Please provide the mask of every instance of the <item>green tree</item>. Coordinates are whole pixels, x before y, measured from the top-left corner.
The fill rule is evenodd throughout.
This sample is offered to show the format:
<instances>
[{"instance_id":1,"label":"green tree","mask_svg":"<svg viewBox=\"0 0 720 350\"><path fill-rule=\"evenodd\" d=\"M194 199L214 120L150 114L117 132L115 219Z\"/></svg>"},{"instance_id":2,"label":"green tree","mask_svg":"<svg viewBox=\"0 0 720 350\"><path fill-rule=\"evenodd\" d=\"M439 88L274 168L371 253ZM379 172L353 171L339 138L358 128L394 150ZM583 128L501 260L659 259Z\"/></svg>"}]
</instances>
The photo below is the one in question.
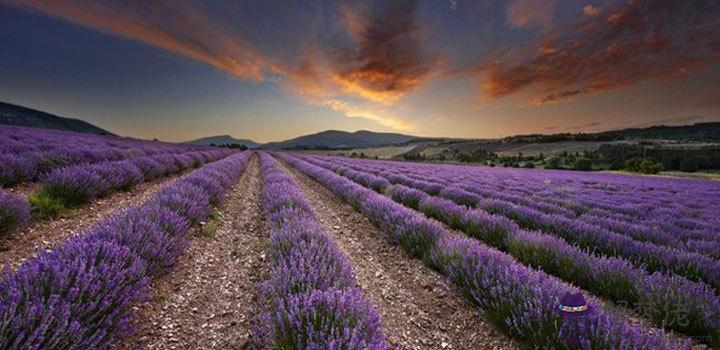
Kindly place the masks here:
<instances>
[{"instance_id":1,"label":"green tree","mask_svg":"<svg viewBox=\"0 0 720 350\"><path fill-rule=\"evenodd\" d=\"M641 172L647 174L656 174L660 172L661 170L661 165L650 160L644 160L640 165L639 167Z\"/></svg>"},{"instance_id":2,"label":"green tree","mask_svg":"<svg viewBox=\"0 0 720 350\"><path fill-rule=\"evenodd\" d=\"M643 161L643 159L639 157L634 157L627 160L624 165L624 170L634 172L639 172L640 170L640 166Z\"/></svg>"}]
</instances>

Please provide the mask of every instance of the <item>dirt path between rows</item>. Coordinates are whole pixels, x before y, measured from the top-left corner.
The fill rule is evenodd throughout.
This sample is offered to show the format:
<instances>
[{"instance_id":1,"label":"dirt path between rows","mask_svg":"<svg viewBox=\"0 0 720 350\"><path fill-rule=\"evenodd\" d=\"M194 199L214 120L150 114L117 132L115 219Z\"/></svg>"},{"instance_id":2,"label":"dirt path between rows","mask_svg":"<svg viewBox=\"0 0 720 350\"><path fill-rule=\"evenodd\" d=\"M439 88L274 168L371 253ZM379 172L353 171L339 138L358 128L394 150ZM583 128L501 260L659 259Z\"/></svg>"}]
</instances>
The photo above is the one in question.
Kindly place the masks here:
<instances>
[{"instance_id":1,"label":"dirt path between rows","mask_svg":"<svg viewBox=\"0 0 720 350\"><path fill-rule=\"evenodd\" d=\"M134 326L138 331L117 347L128 349L238 349L244 347L250 336L249 331L252 319L257 313L255 297L257 284L263 280L267 273L264 259L268 235L261 206L262 188L262 178L257 156L252 156L246 171L226 195L218 210L223 214L216 232L213 236L201 235L196 236L176 266L167 274L152 283L153 299L141 306Z\"/></svg>"},{"instance_id":2,"label":"dirt path between rows","mask_svg":"<svg viewBox=\"0 0 720 350\"><path fill-rule=\"evenodd\" d=\"M105 197L63 214L56 218L42 221L0 240L0 262L2 267L8 264L14 269L24 261L36 255L38 251L50 249L60 243L84 231L93 225L117 211L141 204L152 197L162 186L176 179L176 176L139 184L127 192L115 192Z\"/></svg>"},{"instance_id":3,"label":"dirt path between rows","mask_svg":"<svg viewBox=\"0 0 720 350\"><path fill-rule=\"evenodd\" d=\"M320 184L281 161L288 172L294 176L301 189L314 208L317 216L350 260L359 283L364 292L373 299L382 319L383 329L389 342L394 346L400 346L405 349L516 349L518 345L492 326L484 317L445 284L442 276L426 267L418 260L412 258L388 240L386 235L373 226L365 217L355 211Z\"/></svg>"},{"instance_id":4,"label":"dirt path between rows","mask_svg":"<svg viewBox=\"0 0 720 350\"><path fill-rule=\"evenodd\" d=\"M29 194L38 190L42 187L42 184L38 182L26 182L15 185L9 188L3 188L4 191L14 194L21 197L26 198Z\"/></svg>"}]
</instances>

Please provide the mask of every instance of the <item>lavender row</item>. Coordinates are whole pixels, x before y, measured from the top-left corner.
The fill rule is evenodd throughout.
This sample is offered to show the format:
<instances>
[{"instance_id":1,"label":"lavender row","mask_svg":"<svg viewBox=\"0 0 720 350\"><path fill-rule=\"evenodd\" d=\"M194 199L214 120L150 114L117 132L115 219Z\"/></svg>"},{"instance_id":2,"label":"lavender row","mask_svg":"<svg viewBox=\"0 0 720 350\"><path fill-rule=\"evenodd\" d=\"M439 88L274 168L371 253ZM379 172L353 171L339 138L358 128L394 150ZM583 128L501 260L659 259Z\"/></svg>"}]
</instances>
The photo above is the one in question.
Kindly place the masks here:
<instances>
[{"instance_id":1,"label":"lavender row","mask_svg":"<svg viewBox=\"0 0 720 350\"><path fill-rule=\"evenodd\" d=\"M594 255L568 244L561 239L537 232L524 231L507 218L457 204L449 200L428 195L424 192L399 185L389 188L387 195L397 202L420 211L428 216L508 253L523 263L575 284L599 296L607 298L619 304L637 309L644 316L667 328L698 337L715 346L720 346L720 299L713 289L700 282L694 282L678 276L668 276L658 272L650 273L641 268L635 268L628 260Z\"/></svg>"},{"instance_id":2,"label":"lavender row","mask_svg":"<svg viewBox=\"0 0 720 350\"><path fill-rule=\"evenodd\" d=\"M609 215L603 210L589 210L578 217L571 215L562 215L567 219L607 228L614 232L626 235L636 240L650 242L689 251L695 251L712 256L719 257L720 239L712 230L695 230L689 231L666 229L660 229L645 225L643 220L632 218L618 218L617 216ZM485 198L493 198L508 202L552 215L557 215L558 213L547 210L543 202L536 199L529 200L525 203L515 200L509 200L503 197L500 192L489 189L479 189L476 185L463 183L455 185L461 189L480 195Z\"/></svg>"},{"instance_id":3,"label":"lavender row","mask_svg":"<svg viewBox=\"0 0 720 350\"><path fill-rule=\"evenodd\" d=\"M25 262L15 271L5 271L0 282L0 349L31 349L68 348L75 349L106 348L131 332L130 321L135 314L133 306L149 297L148 280L171 267L186 247L190 238L189 227L209 216L211 208L244 170L249 154L240 153L198 169L167 186L142 205L119 213L95 225L84 234L70 239L58 247Z\"/></svg>"},{"instance_id":4,"label":"lavender row","mask_svg":"<svg viewBox=\"0 0 720 350\"><path fill-rule=\"evenodd\" d=\"M0 188L0 236L10 233L17 229L28 225L30 221L30 207L26 201L18 196L7 192Z\"/></svg>"},{"instance_id":5,"label":"lavender row","mask_svg":"<svg viewBox=\"0 0 720 350\"><path fill-rule=\"evenodd\" d=\"M702 230L684 234L673 230L661 230L607 216L603 211L592 210L583 214L578 221L628 236L635 240L649 242L690 252L700 253L716 259L720 259L720 235L717 234L717 230ZM418 186L430 193L437 194L444 186L457 187L465 191L471 192L485 198L490 198L537 210L544 213L558 215L570 219L576 217L561 207L554 207L550 204L534 196L524 198L486 189L480 189L475 185L464 183L459 179L451 183L443 181L439 183L429 183L425 181L416 179L419 175L411 173L407 174L397 173L386 167L381 171L364 170L389 180L393 183L407 184L417 188ZM340 163L360 171L365 164L362 165L346 162ZM335 165L339 160L326 158ZM427 179L427 175L422 178Z\"/></svg>"},{"instance_id":6,"label":"lavender row","mask_svg":"<svg viewBox=\"0 0 720 350\"><path fill-rule=\"evenodd\" d=\"M596 226L575 221L559 215L546 214L540 211L493 199L486 199L476 194L457 187L450 187L436 192L439 196L452 200L456 203L473 207L509 218L525 229L540 230L557 235L570 243L575 244L594 253L623 257L652 272L660 271L669 272L695 280L704 281L717 290L720 288L720 262L703 254L684 251L647 242L640 242L624 235L608 231ZM350 169L316 159L310 159L317 164L323 164L327 167L360 183L375 183L377 188L387 189L391 184L388 180L374 175ZM402 176L396 176L393 180L421 190L427 190L428 186L417 184L417 180L404 181ZM383 186L376 185L385 182Z\"/></svg>"},{"instance_id":7,"label":"lavender row","mask_svg":"<svg viewBox=\"0 0 720 350\"><path fill-rule=\"evenodd\" d=\"M405 173L407 177L422 180L430 177L446 186L465 181L475 189L489 188L518 204L524 200L527 205L537 205L540 210L567 215L599 215L632 223L640 222L657 230L668 231L674 235L685 233L694 236L718 239L716 233L720 220L716 213L720 208L712 198L720 193L720 187L710 181L663 179L601 174L585 174L581 177L572 176L570 172L511 169L498 169L478 167L448 166L380 161L362 160L364 170L379 175L382 171L385 175ZM333 157L323 157L333 162L351 166L356 161Z\"/></svg>"},{"instance_id":8,"label":"lavender row","mask_svg":"<svg viewBox=\"0 0 720 350\"><path fill-rule=\"evenodd\" d=\"M509 253L522 262L577 285L599 296L636 308L646 317L665 327L699 337L716 346L720 345L720 298L715 295L715 290L700 282L694 282L678 276L667 276L658 272L652 274L641 268L637 268L625 259L603 257L588 253L557 238L537 232L524 231L509 219L480 210L473 210L449 200L429 195L425 192L400 185L381 185L384 179L333 164L332 170L380 193L385 193L395 201L422 212L428 216L444 223L451 228L460 230L493 246Z\"/></svg>"},{"instance_id":9,"label":"lavender row","mask_svg":"<svg viewBox=\"0 0 720 350\"><path fill-rule=\"evenodd\" d=\"M508 169L496 169L477 167L447 166L394 162L362 161L364 170L373 172L375 175L403 173L416 180L423 180L429 177L445 186L462 183L477 191L489 190L497 197L521 205L532 206L541 211L573 217L578 215L601 216L624 222L623 230L643 229L657 232L664 231L671 236L680 236L688 238L718 240L717 229L720 225L720 218L717 214L720 206L713 198L720 194L720 187L710 181L666 179L599 174L591 174L578 178L568 172ZM354 161L331 157L324 159L350 166Z\"/></svg>"},{"instance_id":10,"label":"lavender row","mask_svg":"<svg viewBox=\"0 0 720 350\"><path fill-rule=\"evenodd\" d=\"M450 233L438 223L379 194L330 171L286 154L277 154L300 171L320 182L367 217L371 222L388 234L390 239L401 246L411 255L421 259L429 266L444 274L451 283L486 315L490 321L510 335L519 339L532 348L571 348L563 334L578 324L560 318L554 310L560 297L572 287L544 273L525 267L507 254L482 245L475 240L460 238ZM614 312L601 308L597 299L590 299L589 304L597 311L586 318L587 322L578 335L583 343L596 349L664 349L689 348L689 342L672 338L664 332L639 325L633 325Z\"/></svg>"},{"instance_id":11,"label":"lavender row","mask_svg":"<svg viewBox=\"0 0 720 350\"><path fill-rule=\"evenodd\" d=\"M65 209L73 208L113 192L121 190L126 191L138 184L143 182L178 173L225 157L228 152L217 150L197 151L173 155L161 155L142 157L126 160L77 165L56 169L43 177L43 187L36 193L30 195L28 199L33 207L34 214L39 218L50 217Z\"/></svg>"},{"instance_id":12,"label":"lavender row","mask_svg":"<svg viewBox=\"0 0 720 350\"><path fill-rule=\"evenodd\" d=\"M703 193L693 193L683 197L679 194L686 190L676 190L671 182L666 182L667 190L673 193L673 198L663 197L655 198L657 190L654 186L653 196L643 196L641 191L634 191L630 197L613 197L604 202L613 200L624 205L598 204L602 195L592 188L581 188L565 187L554 183L553 172L533 171L524 171L529 174L538 173L548 176L542 180L543 186L560 188L551 190L537 186L524 177L522 183L508 182L507 178L512 178L512 174L503 178L477 176L485 174L477 170L472 172L463 167L435 167L431 169L429 165L406 163L386 162L379 166L374 166L375 161L357 161L325 156L324 160L388 178L398 175L414 181L424 182L425 179L432 178L435 183L444 187L456 186L484 197L491 197L551 214L560 215L570 218L580 217L583 221L600 225L606 225L610 230L631 236L637 240L648 241L691 251L696 251L716 257L720 243L720 237L717 233L720 222L716 213L720 208L716 203L708 203L707 198L713 197ZM707 199L696 202L683 203L682 199L699 197ZM567 193L575 193L575 199L564 201L558 198L567 197ZM704 185L720 195L720 188ZM697 214L700 209L705 215ZM634 188L625 186L628 191ZM582 196L588 199L578 199Z\"/></svg>"},{"instance_id":13,"label":"lavender row","mask_svg":"<svg viewBox=\"0 0 720 350\"><path fill-rule=\"evenodd\" d=\"M380 325L380 318L369 298L365 297L358 286L349 261L336 245L315 216L311 207L293 180L279 168L276 160L264 153L259 154L265 182L263 201L264 210L270 219L271 230L270 259L270 278L260 286L259 298L262 312L253 328L254 337L266 348L299 349L387 349Z\"/></svg>"},{"instance_id":14,"label":"lavender row","mask_svg":"<svg viewBox=\"0 0 720 350\"><path fill-rule=\"evenodd\" d=\"M54 169L70 165L122 160L153 155L188 153L186 152L208 150L209 148L201 146L148 141L112 136L12 126L0 126L0 165L0 184L8 186L25 181L35 180Z\"/></svg>"},{"instance_id":15,"label":"lavender row","mask_svg":"<svg viewBox=\"0 0 720 350\"><path fill-rule=\"evenodd\" d=\"M686 226L702 225L705 219L717 220L716 211L720 206L712 197L720 193L720 187L712 181L685 179L671 179L609 174L588 174L582 177L577 177L577 173L558 171L540 171L493 169L470 167L454 167L450 166L432 167L412 164L410 168L431 171L436 174L440 172L447 179L454 179L459 175L485 184L491 187L504 186L504 190L526 196L538 192L548 199L556 197L567 200L563 203L575 205L583 211L581 207L601 209L609 214L615 213L619 217L637 220L643 220L666 216L673 220L690 220L695 222Z\"/></svg>"}]
</instances>

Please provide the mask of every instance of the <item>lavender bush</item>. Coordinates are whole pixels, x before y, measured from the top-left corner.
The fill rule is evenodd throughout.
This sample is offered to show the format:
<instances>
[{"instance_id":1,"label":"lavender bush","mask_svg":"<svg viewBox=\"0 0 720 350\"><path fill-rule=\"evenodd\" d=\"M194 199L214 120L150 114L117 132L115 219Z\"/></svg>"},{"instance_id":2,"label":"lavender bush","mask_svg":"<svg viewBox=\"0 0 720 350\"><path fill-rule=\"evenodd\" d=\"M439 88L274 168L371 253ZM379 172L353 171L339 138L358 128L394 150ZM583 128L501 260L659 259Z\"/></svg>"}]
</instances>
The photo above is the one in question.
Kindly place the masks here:
<instances>
[{"instance_id":1,"label":"lavender bush","mask_svg":"<svg viewBox=\"0 0 720 350\"><path fill-rule=\"evenodd\" d=\"M174 155L142 157L126 160L77 165L55 169L43 178L43 187L29 198L37 217L42 218L54 216L60 211L73 208L116 191L127 191L139 183L186 170L195 164L192 160L191 155L198 160L216 160L226 155L226 152L212 151L205 151ZM222 194L222 185L212 178L205 175L193 175L192 181L199 182L204 181L203 186L207 191L211 191L211 202L216 203ZM184 160L181 166L174 160L179 157ZM206 186L208 181L214 182L211 186ZM166 159L164 163L158 160Z\"/></svg>"},{"instance_id":2,"label":"lavender bush","mask_svg":"<svg viewBox=\"0 0 720 350\"><path fill-rule=\"evenodd\" d=\"M271 232L270 261L270 279L259 286L259 296L261 311L253 327L254 339L264 347L278 349L385 349L387 346L380 328L380 319L371 301L359 290L349 262L314 216L312 208L293 181L278 166L277 162L268 155L261 152L260 157L265 183L263 201L263 206L270 219Z\"/></svg>"},{"instance_id":3,"label":"lavender bush","mask_svg":"<svg viewBox=\"0 0 720 350\"><path fill-rule=\"evenodd\" d=\"M119 213L93 226L88 232L71 239L49 252L43 252L38 257L27 260L15 271L5 271L0 282L0 349L53 349L60 348L83 349L106 348L132 331L130 321L134 315L133 306L148 297L147 283L149 278L165 271L174 263L187 244L189 237L189 221L196 218L186 211L175 209L195 206L196 201L209 208L209 194L186 181L184 176L162 191L165 195L178 199L169 206L165 201L152 199L139 207ZM250 153L240 153L203 167L188 175L202 174L208 171L223 173L229 182L237 178L245 167ZM170 192L181 193L176 197Z\"/></svg>"},{"instance_id":4,"label":"lavender bush","mask_svg":"<svg viewBox=\"0 0 720 350\"><path fill-rule=\"evenodd\" d=\"M719 237L713 233L720 223L717 216L718 204L712 198L720 193L720 188L711 181L671 179L611 175L595 173L578 176L571 172L543 171L530 171L518 169L497 169L478 167L436 165L365 160L361 161L332 157L316 158L312 160L325 162L331 167L342 166L384 177L394 183L402 183L435 195L421 186L419 181L431 181L443 187L456 187L482 197L506 202L538 210L548 214L555 214L571 219L579 219L609 228L614 232L624 234L641 241L647 241L682 249L689 249L684 244L688 239L718 241Z\"/></svg>"},{"instance_id":5,"label":"lavender bush","mask_svg":"<svg viewBox=\"0 0 720 350\"><path fill-rule=\"evenodd\" d=\"M213 149L201 146L148 141L112 136L2 125L0 129L0 164L4 164L0 171L0 185L10 186L20 182L36 180L58 168L73 165L136 159L142 157L168 155L175 166L174 154L185 154L176 160L183 168L196 167L212 159L200 161L209 150L227 155L233 151ZM145 171L149 169L140 167Z\"/></svg>"},{"instance_id":6,"label":"lavender bush","mask_svg":"<svg viewBox=\"0 0 720 350\"><path fill-rule=\"evenodd\" d=\"M627 260L590 254L555 237L537 232L524 231L507 218L472 209L449 200L428 195L424 192L401 185L393 185L388 191L388 195L397 202L419 210L425 214L495 247L506 251L523 263L539 268L548 273L574 283L598 295L633 308L659 325L691 335L711 338L708 342L715 345L720 344L720 298L715 295L715 290L700 282L691 281L681 277L648 272L642 268L636 268ZM336 171L342 168L337 166L331 168Z\"/></svg>"},{"instance_id":7,"label":"lavender bush","mask_svg":"<svg viewBox=\"0 0 720 350\"><path fill-rule=\"evenodd\" d=\"M28 224L30 220L30 207L26 201L15 195L6 192L0 187L0 236L7 234L15 230Z\"/></svg>"},{"instance_id":8,"label":"lavender bush","mask_svg":"<svg viewBox=\"0 0 720 350\"><path fill-rule=\"evenodd\" d=\"M526 343L529 347L542 348L568 348L572 347L561 334L561 323L558 315L553 311L560 297L572 287L543 273L524 266L508 255L480 244L473 240L457 238L433 221L422 217L413 211L328 170L311 164L290 155L280 153L276 156L283 158L299 170L323 184L340 197L346 200L353 195L360 204L360 211L370 217L386 208L394 208L381 223L370 219L392 238L397 233L392 230L402 231L403 226L398 224L408 217L415 216L417 222L426 222L425 227L436 230L432 235L437 237L425 258L427 264L444 274L453 285L484 312L495 325ZM659 348L667 349L680 348L689 348L689 341L672 338L662 331L632 324L612 311L600 307L597 300L591 298L590 303L597 310L589 320L588 333L580 335L582 340L594 348L619 348L636 349Z\"/></svg>"},{"instance_id":9,"label":"lavender bush","mask_svg":"<svg viewBox=\"0 0 720 350\"><path fill-rule=\"evenodd\" d=\"M538 206L525 206L516 204L517 200L513 201L500 198L517 197L486 189L477 189L458 179L451 181L443 180L441 176L437 181L447 185L438 195L460 204L478 208L491 213L507 217L522 227L531 230L540 230L560 236L569 243L579 245L596 253L626 258L637 265L650 271L669 272L695 280L705 281L716 289L720 288L720 262L706 255L656 244L648 241L636 241L631 236L611 231L584 221L557 214L548 214L540 210ZM345 173L351 171L345 165L358 169L359 165L331 157L303 157L303 159L320 166ZM410 172L404 175L396 175L392 177L397 182L413 187L414 180L405 181L413 174ZM712 249L714 244L705 244L695 241L683 243L683 247L694 246L704 250ZM384 164L383 168L373 171L379 174L384 174L395 167L389 164ZM619 211L638 215L639 211L634 207L622 207ZM698 228L696 221L691 220L684 225ZM677 219L676 221L683 222L688 220ZM402 167L405 163L399 163L398 167ZM711 208L717 204L708 204ZM423 187L415 187L417 191ZM464 174L459 172L460 178ZM342 166L336 163L346 164Z\"/></svg>"}]
</instances>

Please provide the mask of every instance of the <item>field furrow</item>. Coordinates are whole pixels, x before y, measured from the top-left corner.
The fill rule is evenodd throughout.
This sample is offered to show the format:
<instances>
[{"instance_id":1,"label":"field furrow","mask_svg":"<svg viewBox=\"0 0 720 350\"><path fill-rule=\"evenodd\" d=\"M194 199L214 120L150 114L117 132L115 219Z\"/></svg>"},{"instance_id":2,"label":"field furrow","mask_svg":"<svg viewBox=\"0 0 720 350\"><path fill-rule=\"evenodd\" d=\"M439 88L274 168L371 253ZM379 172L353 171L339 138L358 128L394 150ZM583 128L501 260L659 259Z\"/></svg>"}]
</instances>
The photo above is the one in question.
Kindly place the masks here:
<instances>
[{"instance_id":1,"label":"field furrow","mask_svg":"<svg viewBox=\"0 0 720 350\"><path fill-rule=\"evenodd\" d=\"M497 330L480 314L464 302L462 298L445 284L442 276L424 266L421 262L408 256L401 248L387 240L387 236L362 216L320 184L292 167L287 167L305 196L313 207L323 225L349 259L362 290L372 298L382 318L383 329L390 344L401 346L406 349L448 348L459 349L486 348L500 349L517 348L517 344Z\"/></svg>"},{"instance_id":2,"label":"field furrow","mask_svg":"<svg viewBox=\"0 0 720 350\"><path fill-rule=\"evenodd\" d=\"M402 176L393 177L394 182L416 188L428 193L452 200L458 204L465 205L508 218L524 229L541 231L555 235L570 243L598 254L625 258L633 262L636 266L644 268L651 272L660 271L702 281L716 288L720 287L720 261L698 253L684 251L647 242L637 241L630 237L605 230L603 228L577 221L562 218L493 198L488 198L454 186L446 186L434 181L429 177L421 184L408 180ZM345 175L380 192L384 192L391 184L387 178L351 169L339 170ZM302 157L312 163L330 169L342 166L323 159Z\"/></svg>"},{"instance_id":3,"label":"field furrow","mask_svg":"<svg viewBox=\"0 0 720 350\"><path fill-rule=\"evenodd\" d=\"M149 302L143 305L134 325L138 332L122 343L118 348L181 349L241 348L249 339L252 318L258 312L255 298L256 286L267 273L264 262L268 237L260 204L262 193L262 179L257 157L252 157L245 172L228 192L218 208L222 216L216 221L210 221L202 227L194 229L194 238L173 269L152 284L153 296Z\"/></svg>"},{"instance_id":4,"label":"field furrow","mask_svg":"<svg viewBox=\"0 0 720 350\"><path fill-rule=\"evenodd\" d=\"M58 244L86 230L115 212L127 208L137 206L150 198L161 188L175 180L175 178L163 178L153 181L139 184L131 190L126 192L116 192L102 198L97 199L90 204L63 214L52 220L46 220L38 222L11 235L0 237L0 262L4 266L9 264L13 269L27 259L32 257L39 252L51 249Z\"/></svg>"},{"instance_id":5,"label":"field furrow","mask_svg":"<svg viewBox=\"0 0 720 350\"><path fill-rule=\"evenodd\" d=\"M606 298L646 317L657 325L699 337L718 332L715 323L720 315L720 299L712 288L680 277L651 273L641 268L635 268L626 260L595 255L574 247L559 239L539 232L524 231L507 219L478 210L474 210L446 199L430 195L417 189L399 185L386 188L383 192L395 201L443 223L450 229L458 230L496 248L507 252L524 264L537 268L587 290L600 297ZM348 173L348 169L337 165L326 168L368 187L370 183ZM682 312L689 322L680 322L672 317L671 312ZM702 339L711 343L713 339Z\"/></svg>"},{"instance_id":6,"label":"field furrow","mask_svg":"<svg viewBox=\"0 0 720 350\"><path fill-rule=\"evenodd\" d=\"M641 324L632 324L629 319L611 309L603 308L597 299L591 297L588 303L594 311L583 320L583 326L564 321L556 311L559 297L573 290L573 286L533 269L524 266L510 256L483 245L474 240L458 238L434 220L430 220L378 193L363 187L331 171L309 163L288 154L276 153L275 155L289 162L293 167L317 180L364 215L407 252L443 274L456 288L500 329L528 345L554 348L568 346L568 338L562 336L568 327L584 327L577 337L597 348L687 348L690 344L689 339L677 338L661 330Z\"/></svg>"},{"instance_id":7,"label":"field furrow","mask_svg":"<svg viewBox=\"0 0 720 350\"><path fill-rule=\"evenodd\" d=\"M52 249L25 261L14 271L5 271L0 282L0 348L19 349L62 348L77 349L106 348L117 343L133 331L129 325L136 313L137 304L146 299L150 291L148 282L170 270L185 250L191 239L191 227L198 225L210 217L213 206L220 203L226 191L245 170L250 153L239 153L200 168L162 188L153 196L138 206L128 208L99 222L80 235L67 239Z\"/></svg>"}]
</instances>

